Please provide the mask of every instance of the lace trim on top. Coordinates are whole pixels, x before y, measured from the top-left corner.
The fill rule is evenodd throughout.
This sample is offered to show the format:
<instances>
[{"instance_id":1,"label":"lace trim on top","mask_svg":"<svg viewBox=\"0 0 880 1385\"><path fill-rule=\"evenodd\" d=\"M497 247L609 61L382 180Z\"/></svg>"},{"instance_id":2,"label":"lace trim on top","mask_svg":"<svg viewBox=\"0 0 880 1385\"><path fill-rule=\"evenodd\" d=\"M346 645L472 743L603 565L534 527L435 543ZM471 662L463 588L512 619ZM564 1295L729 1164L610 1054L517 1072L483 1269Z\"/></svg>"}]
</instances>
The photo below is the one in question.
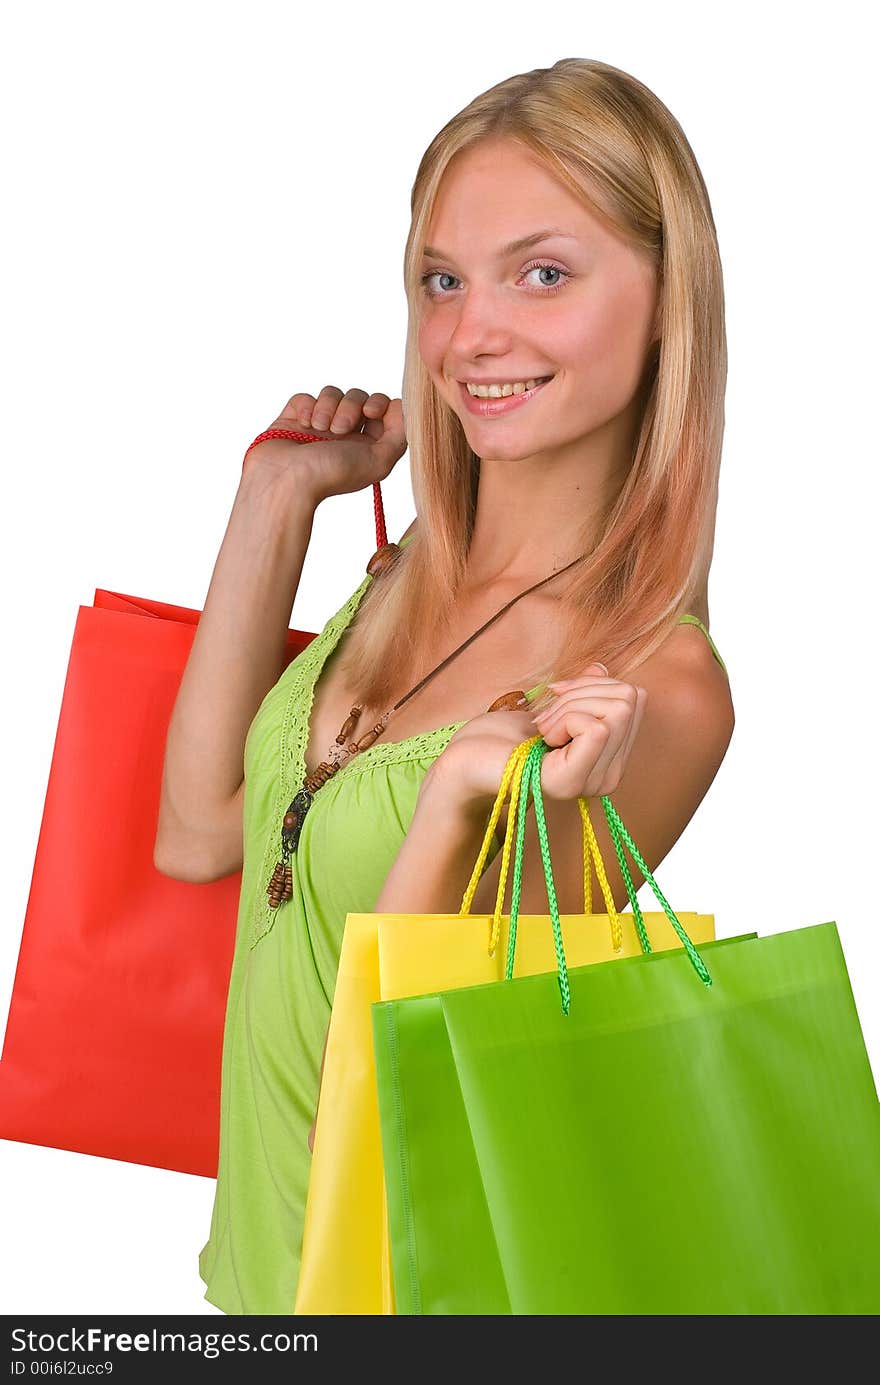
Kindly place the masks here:
<instances>
[{"instance_id":1,"label":"lace trim on top","mask_svg":"<svg viewBox=\"0 0 880 1385\"><path fill-rule=\"evenodd\" d=\"M297 790L305 780L305 758L315 687L323 665L345 628L349 624L372 577L368 573L361 584L335 615L330 618L323 629L289 666L286 699L281 721L278 752L279 764L271 824L264 850L262 872L257 887L250 947L254 946L273 926L277 911L270 908L265 890L281 848L281 819L294 794L293 781L298 775Z\"/></svg>"}]
</instances>

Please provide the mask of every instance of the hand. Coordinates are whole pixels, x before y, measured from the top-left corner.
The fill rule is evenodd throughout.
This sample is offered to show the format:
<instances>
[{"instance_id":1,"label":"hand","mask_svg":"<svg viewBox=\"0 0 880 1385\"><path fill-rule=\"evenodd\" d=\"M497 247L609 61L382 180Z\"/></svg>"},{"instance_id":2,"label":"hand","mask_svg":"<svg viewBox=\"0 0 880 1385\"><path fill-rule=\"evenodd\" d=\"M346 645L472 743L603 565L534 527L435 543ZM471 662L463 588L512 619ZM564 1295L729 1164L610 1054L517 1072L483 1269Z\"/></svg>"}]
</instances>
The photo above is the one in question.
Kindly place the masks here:
<instances>
[{"instance_id":1,"label":"hand","mask_svg":"<svg viewBox=\"0 0 880 1385\"><path fill-rule=\"evenodd\" d=\"M612 793L618 788L642 718L647 697L647 689L607 677L603 664L590 664L579 677L554 685L555 700L537 720L529 710L496 710L471 719L455 733L422 782L427 794L441 790L464 808L478 814L488 813L497 796L504 768L514 747L538 733L550 748L541 761L541 788L544 796L551 799L590 798Z\"/></svg>"},{"instance_id":2,"label":"hand","mask_svg":"<svg viewBox=\"0 0 880 1385\"><path fill-rule=\"evenodd\" d=\"M253 464L284 470L294 467L307 478L317 504L329 496L357 491L387 477L406 449L401 399L354 388L344 393L337 387L328 385L321 390L317 398L305 393L294 394L271 426L325 435L324 440L303 445L291 439L268 439L256 446L247 456L245 468Z\"/></svg>"}]
</instances>

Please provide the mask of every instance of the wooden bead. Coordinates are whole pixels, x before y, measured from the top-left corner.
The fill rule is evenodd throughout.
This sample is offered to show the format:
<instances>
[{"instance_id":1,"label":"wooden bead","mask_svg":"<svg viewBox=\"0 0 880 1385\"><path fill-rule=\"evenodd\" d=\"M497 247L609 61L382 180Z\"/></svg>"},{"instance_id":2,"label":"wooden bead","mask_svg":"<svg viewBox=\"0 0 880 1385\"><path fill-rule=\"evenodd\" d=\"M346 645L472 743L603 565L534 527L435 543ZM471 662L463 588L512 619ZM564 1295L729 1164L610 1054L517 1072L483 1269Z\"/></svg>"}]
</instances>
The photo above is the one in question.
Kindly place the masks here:
<instances>
[{"instance_id":1,"label":"wooden bead","mask_svg":"<svg viewBox=\"0 0 880 1385\"><path fill-rule=\"evenodd\" d=\"M286 881L283 863L279 861L276 865L271 879L267 889L267 893L269 900L269 906L275 910L283 901Z\"/></svg>"},{"instance_id":2,"label":"wooden bead","mask_svg":"<svg viewBox=\"0 0 880 1385\"><path fill-rule=\"evenodd\" d=\"M371 730L365 733L355 744L355 751L352 753L358 753L367 748L375 742L383 728L380 726L374 726Z\"/></svg>"},{"instance_id":3,"label":"wooden bead","mask_svg":"<svg viewBox=\"0 0 880 1385\"><path fill-rule=\"evenodd\" d=\"M290 851L296 850L303 822L311 802L311 790L306 783L289 805L282 822L282 834L284 841L284 846Z\"/></svg>"},{"instance_id":4,"label":"wooden bead","mask_svg":"<svg viewBox=\"0 0 880 1385\"><path fill-rule=\"evenodd\" d=\"M330 779L334 775L340 766L331 764L326 761L322 761L309 778L307 786L311 792L314 792Z\"/></svg>"},{"instance_id":5,"label":"wooden bead","mask_svg":"<svg viewBox=\"0 0 880 1385\"><path fill-rule=\"evenodd\" d=\"M362 710L361 706L354 706L336 738L336 743L341 746L345 744L352 735Z\"/></svg>"},{"instance_id":6,"label":"wooden bead","mask_svg":"<svg viewBox=\"0 0 880 1385\"><path fill-rule=\"evenodd\" d=\"M487 712L492 712L496 710L523 710L522 706L516 705L522 702L525 697L523 690L509 692L502 695L493 702L487 710Z\"/></svg>"},{"instance_id":7,"label":"wooden bead","mask_svg":"<svg viewBox=\"0 0 880 1385\"><path fill-rule=\"evenodd\" d=\"M375 551L366 568L367 573L375 578L382 575L397 559L402 551L399 545L395 543L387 543Z\"/></svg>"},{"instance_id":8,"label":"wooden bead","mask_svg":"<svg viewBox=\"0 0 880 1385\"><path fill-rule=\"evenodd\" d=\"M285 865L283 861L277 861L271 879L267 888L269 907L276 909L283 903L291 899L293 894L292 869L289 865Z\"/></svg>"}]
</instances>

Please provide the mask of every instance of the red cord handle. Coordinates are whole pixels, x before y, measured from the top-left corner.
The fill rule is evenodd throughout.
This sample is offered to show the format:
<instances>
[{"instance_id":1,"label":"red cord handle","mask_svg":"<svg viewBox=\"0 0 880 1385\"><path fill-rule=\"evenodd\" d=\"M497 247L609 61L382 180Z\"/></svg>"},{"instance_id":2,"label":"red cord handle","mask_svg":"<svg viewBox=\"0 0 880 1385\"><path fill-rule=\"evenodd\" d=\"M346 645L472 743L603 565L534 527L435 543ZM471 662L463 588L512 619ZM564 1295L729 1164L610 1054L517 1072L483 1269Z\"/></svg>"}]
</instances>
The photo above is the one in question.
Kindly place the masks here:
<instances>
[{"instance_id":1,"label":"red cord handle","mask_svg":"<svg viewBox=\"0 0 880 1385\"><path fill-rule=\"evenodd\" d=\"M301 443L307 443L327 440L311 433L295 430L270 428L258 435L245 452L242 467L243 471L250 450L263 441L276 438L289 439ZM375 518L377 550L388 544L382 496L379 481L373 483L374 514Z\"/></svg>"}]
</instances>

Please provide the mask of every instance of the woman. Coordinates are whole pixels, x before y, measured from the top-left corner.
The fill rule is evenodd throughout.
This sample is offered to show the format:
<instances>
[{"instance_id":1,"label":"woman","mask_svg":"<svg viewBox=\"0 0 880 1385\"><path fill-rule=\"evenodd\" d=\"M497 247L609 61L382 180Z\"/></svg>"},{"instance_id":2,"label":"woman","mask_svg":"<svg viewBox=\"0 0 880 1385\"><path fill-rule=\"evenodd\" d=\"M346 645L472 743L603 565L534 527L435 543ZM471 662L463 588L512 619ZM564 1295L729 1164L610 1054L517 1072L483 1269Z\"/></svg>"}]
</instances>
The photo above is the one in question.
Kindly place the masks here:
<instances>
[{"instance_id":1,"label":"woman","mask_svg":"<svg viewBox=\"0 0 880 1385\"><path fill-rule=\"evenodd\" d=\"M572 59L509 79L477 98L433 139L416 176L404 270L410 313L402 399L333 387L293 397L274 425L322 434L322 442L264 441L249 455L169 730L156 863L167 873L205 881L242 868L241 900L224 1038L220 1166L210 1237L199 1257L208 1300L231 1314L293 1312L320 1070L345 917L349 911L457 912L510 750L538 731L549 745L541 771L560 912L582 910L582 834L575 798L609 793L653 871L682 833L717 773L735 721L725 668L706 631L726 365L721 269L708 195L686 139L665 106L635 79L602 63ZM368 575L317 639L277 678L286 631L317 504L386 477L408 445L417 515L404 548L381 574ZM357 705L357 736L380 723L379 737L327 776L304 815L282 896L281 821L309 773L338 754L333 741ZM521 910L547 911L533 818L527 835ZM602 814L593 815L617 907L628 900ZM501 860L498 852L481 879L472 912L491 912ZM526 689L529 701L486 711L499 697ZM467 639L513 598L516 604L451 659ZM386 721L383 714L432 670L434 675Z\"/></svg>"}]
</instances>

